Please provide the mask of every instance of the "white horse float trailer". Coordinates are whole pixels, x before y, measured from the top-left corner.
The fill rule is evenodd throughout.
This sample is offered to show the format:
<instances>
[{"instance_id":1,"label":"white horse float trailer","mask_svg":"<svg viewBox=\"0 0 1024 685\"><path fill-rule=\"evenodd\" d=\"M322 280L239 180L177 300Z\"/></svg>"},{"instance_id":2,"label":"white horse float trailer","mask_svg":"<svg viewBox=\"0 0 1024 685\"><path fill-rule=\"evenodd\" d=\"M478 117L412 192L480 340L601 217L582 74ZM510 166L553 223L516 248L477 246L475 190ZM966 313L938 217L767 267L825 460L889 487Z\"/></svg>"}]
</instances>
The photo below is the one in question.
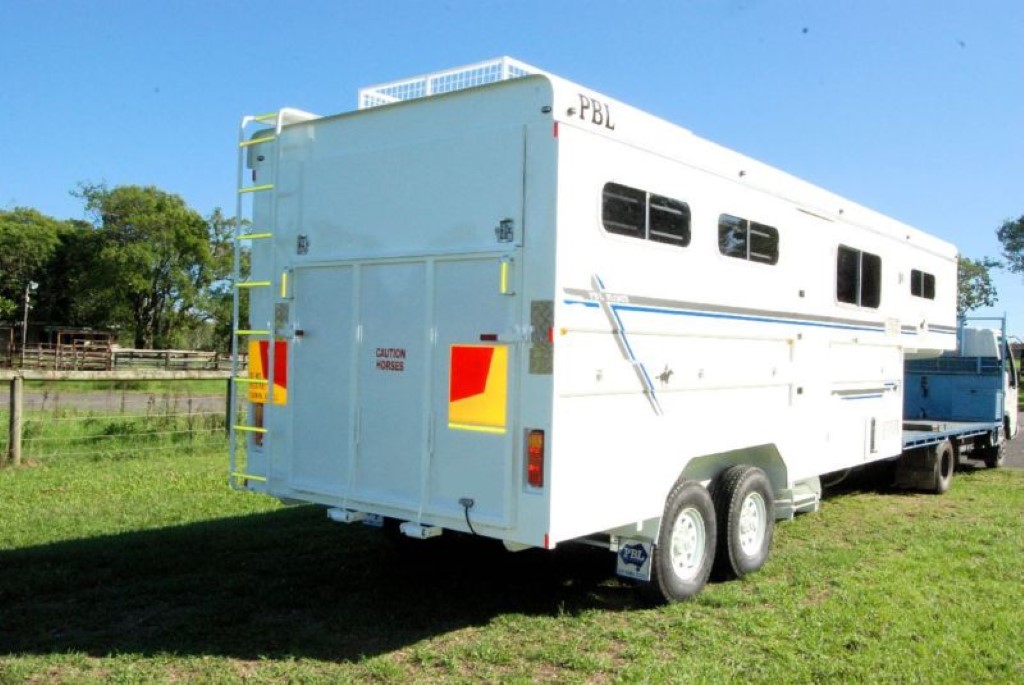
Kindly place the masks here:
<instances>
[{"instance_id":1,"label":"white horse float trailer","mask_svg":"<svg viewBox=\"0 0 1024 685\"><path fill-rule=\"evenodd\" d=\"M821 475L902 455L904 359L937 356L956 347L956 249L951 245L586 88L500 59L507 80L403 101L395 92L437 93L426 78L379 89L378 106L323 118L293 110L244 119L239 162L239 217L251 196L252 228L238 237L251 247L252 272L235 284L250 297L250 323L236 320L236 348L250 351L248 370L238 381L248 394L247 412L232 412L231 483L288 501L324 504L333 521L395 524L406 535L426 539L447 529L495 538L514 550L580 540L601 543L618 554L618 573L644 581L667 602L690 597L702 589L714 564L736 577L757 570L767 558L775 520L818 509Z\"/></svg>"}]
</instances>

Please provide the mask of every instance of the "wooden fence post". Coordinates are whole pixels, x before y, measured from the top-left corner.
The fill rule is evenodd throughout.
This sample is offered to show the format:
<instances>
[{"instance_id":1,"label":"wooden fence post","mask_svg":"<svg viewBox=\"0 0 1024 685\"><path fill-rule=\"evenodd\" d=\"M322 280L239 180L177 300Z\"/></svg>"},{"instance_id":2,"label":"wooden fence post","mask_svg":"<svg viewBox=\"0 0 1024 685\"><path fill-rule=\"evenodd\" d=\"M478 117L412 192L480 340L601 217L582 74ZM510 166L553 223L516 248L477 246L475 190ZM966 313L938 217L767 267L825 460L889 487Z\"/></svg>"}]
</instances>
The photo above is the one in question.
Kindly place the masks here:
<instances>
[{"instance_id":1,"label":"wooden fence post","mask_svg":"<svg viewBox=\"0 0 1024 685\"><path fill-rule=\"evenodd\" d=\"M20 466L21 462L22 430L23 380L22 376L14 376L10 383L10 419L8 445L8 450L11 462L15 466Z\"/></svg>"}]
</instances>

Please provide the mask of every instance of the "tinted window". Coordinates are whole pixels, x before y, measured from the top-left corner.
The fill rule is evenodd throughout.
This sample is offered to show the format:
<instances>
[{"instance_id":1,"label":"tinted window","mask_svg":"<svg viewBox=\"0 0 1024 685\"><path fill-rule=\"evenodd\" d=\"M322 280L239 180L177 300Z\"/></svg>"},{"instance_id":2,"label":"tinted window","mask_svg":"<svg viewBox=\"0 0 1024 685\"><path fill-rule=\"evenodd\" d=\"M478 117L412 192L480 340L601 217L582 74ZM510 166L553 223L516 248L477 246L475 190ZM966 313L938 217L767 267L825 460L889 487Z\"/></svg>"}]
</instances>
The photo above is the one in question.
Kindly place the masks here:
<instances>
[{"instance_id":1,"label":"tinted window","mask_svg":"<svg viewBox=\"0 0 1024 685\"><path fill-rule=\"evenodd\" d=\"M688 205L682 202L653 194L649 196L649 239L660 242L665 242L684 246L690 243L690 211Z\"/></svg>"},{"instance_id":2,"label":"tinted window","mask_svg":"<svg viewBox=\"0 0 1024 685\"><path fill-rule=\"evenodd\" d=\"M930 299L935 299L935 279L934 275L916 269L911 271L911 294L914 296Z\"/></svg>"},{"instance_id":3,"label":"tinted window","mask_svg":"<svg viewBox=\"0 0 1024 685\"><path fill-rule=\"evenodd\" d=\"M605 229L609 232L637 237L645 237L645 227L646 219L645 214L646 192L613 183L609 183L604 186L603 199L603 221Z\"/></svg>"},{"instance_id":4,"label":"tinted window","mask_svg":"<svg viewBox=\"0 0 1024 685\"><path fill-rule=\"evenodd\" d=\"M719 248L722 255L768 264L776 264L779 256L779 231L773 227L730 215L724 214L719 216Z\"/></svg>"},{"instance_id":5,"label":"tinted window","mask_svg":"<svg viewBox=\"0 0 1024 685\"><path fill-rule=\"evenodd\" d=\"M836 297L838 301L865 307L879 308L881 295L881 257L844 246L839 246L837 257Z\"/></svg>"},{"instance_id":6,"label":"tinted window","mask_svg":"<svg viewBox=\"0 0 1024 685\"><path fill-rule=\"evenodd\" d=\"M612 233L682 246L688 245L690 241L690 209L686 203L616 183L606 183L603 190L602 219L605 230Z\"/></svg>"},{"instance_id":7,"label":"tinted window","mask_svg":"<svg viewBox=\"0 0 1024 685\"><path fill-rule=\"evenodd\" d=\"M880 304L881 292L881 258L877 255L861 252L861 281L860 288L861 296L860 305L864 307L878 308Z\"/></svg>"},{"instance_id":8,"label":"tinted window","mask_svg":"<svg viewBox=\"0 0 1024 685\"><path fill-rule=\"evenodd\" d=\"M840 245L838 252L837 265L837 284L836 295L838 300L845 303L858 304L859 290L859 274L860 252Z\"/></svg>"}]
</instances>

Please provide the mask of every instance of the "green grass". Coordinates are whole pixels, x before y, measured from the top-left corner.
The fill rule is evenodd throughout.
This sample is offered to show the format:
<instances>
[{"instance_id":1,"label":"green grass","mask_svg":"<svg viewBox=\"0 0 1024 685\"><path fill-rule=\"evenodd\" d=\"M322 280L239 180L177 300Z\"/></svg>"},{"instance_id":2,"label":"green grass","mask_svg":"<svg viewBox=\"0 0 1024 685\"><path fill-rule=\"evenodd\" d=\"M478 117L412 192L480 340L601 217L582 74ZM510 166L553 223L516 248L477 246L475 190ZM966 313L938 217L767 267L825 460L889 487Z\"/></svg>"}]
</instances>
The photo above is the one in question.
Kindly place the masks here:
<instances>
[{"instance_id":1,"label":"green grass","mask_svg":"<svg viewBox=\"0 0 1024 685\"><path fill-rule=\"evenodd\" d=\"M1024 608L1024 472L1001 470L960 473L946 497L853 490L827 498L821 512L778 525L772 557L763 571L740 581L713 583L693 602L655 609L640 602L632 587L612 576L613 555L593 548L566 546L554 552L506 553L494 542L447 535L437 540L394 547L378 530L329 523L318 507L283 508L268 498L229 491L225 484L225 455L220 451L94 459L54 458L29 468L0 470L0 682L536 682L841 682L878 681L953 682L1024 682L1024 658L1019 645Z\"/></svg>"},{"instance_id":2,"label":"green grass","mask_svg":"<svg viewBox=\"0 0 1024 685\"><path fill-rule=\"evenodd\" d=\"M29 465L58 458L71 459L101 459L122 458L154 451L175 452L204 450L223 445L225 438L225 418L221 411L202 412L186 400L166 395L160 397L152 396L146 406L105 410L91 410L62 406L54 399L52 409L26 411L23 417L22 434L23 461ZM0 432L0 453L6 453L8 436L6 430ZM7 426L10 412L0 410L0 425Z\"/></svg>"}]
</instances>

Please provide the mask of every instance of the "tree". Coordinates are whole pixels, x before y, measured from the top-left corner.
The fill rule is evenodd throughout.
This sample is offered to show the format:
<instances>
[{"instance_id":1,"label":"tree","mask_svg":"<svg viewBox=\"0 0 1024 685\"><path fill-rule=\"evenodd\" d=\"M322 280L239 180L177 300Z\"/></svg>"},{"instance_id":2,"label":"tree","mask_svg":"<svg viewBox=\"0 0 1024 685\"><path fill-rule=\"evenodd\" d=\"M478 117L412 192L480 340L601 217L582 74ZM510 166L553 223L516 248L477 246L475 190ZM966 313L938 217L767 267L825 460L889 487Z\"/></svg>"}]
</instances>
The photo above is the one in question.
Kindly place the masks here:
<instances>
[{"instance_id":1,"label":"tree","mask_svg":"<svg viewBox=\"0 0 1024 685\"><path fill-rule=\"evenodd\" d=\"M975 309L994 305L998 298L996 288L991 279L990 269L1001 266L999 262L988 258L977 260L966 258L960 258L958 268L958 287L957 310L958 316L963 316L968 312Z\"/></svg>"},{"instance_id":2,"label":"tree","mask_svg":"<svg viewBox=\"0 0 1024 685\"><path fill-rule=\"evenodd\" d=\"M226 218L217 207L207 219L213 265L211 272L211 282L204 296L204 310L207 321L211 327L211 346L221 350L229 350L231 346L232 327L233 288L230 279L234 266L234 237L238 229L238 221L234 218ZM249 248L243 243L240 247L240 272L244 275L249 274L251 261ZM247 320L249 293L248 289L239 290L241 319ZM249 221L243 221L242 229L249 227Z\"/></svg>"},{"instance_id":3,"label":"tree","mask_svg":"<svg viewBox=\"0 0 1024 685\"><path fill-rule=\"evenodd\" d=\"M41 286L35 301L33 319L71 327L94 328L108 328L111 324L111 313L114 307L108 292L95 287L102 269L98 259L102 247L101 236L88 222L72 220L62 224L57 232L58 244L38 279Z\"/></svg>"},{"instance_id":4,"label":"tree","mask_svg":"<svg viewBox=\"0 0 1024 685\"><path fill-rule=\"evenodd\" d=\"M26 286L30 281L45 282L40 275L53 255L59 243L58 235L63 223L34 209L19 207L12 210L0 210L0 318L10 318L16 316L24 297Z\"/></svg>"},{"instance_id":5,"label":"tree","mask_svg":"<svg viewBox=\"0 0 1024 685\"><path fill-rule=\"evenodd\" d=\"M135 346L140 348L167 347L180 327L189 327L194 321L194 309L204 288L209 285L211 258L206 221L177 195L169 194L154 187L124 186L109 189L104 185L81 184L76 194L85 200L87 210L92 214L98 241L94 275L97 294L107 309L112 322L119 320L132 331Z\"/></svg>"},{"instance_id":6,"label":"tree","mask_svg":"<svg viewBox=\"0 0 1024 685\"><path fill-rule=\"evenodd\" d=\"M1024 214L1014 220L1006 220L997 231L997 236L1003 247L1003 255L1006 261L1005 267L1015 273L1024 274Z\"/></svg>"}]
</instances>

